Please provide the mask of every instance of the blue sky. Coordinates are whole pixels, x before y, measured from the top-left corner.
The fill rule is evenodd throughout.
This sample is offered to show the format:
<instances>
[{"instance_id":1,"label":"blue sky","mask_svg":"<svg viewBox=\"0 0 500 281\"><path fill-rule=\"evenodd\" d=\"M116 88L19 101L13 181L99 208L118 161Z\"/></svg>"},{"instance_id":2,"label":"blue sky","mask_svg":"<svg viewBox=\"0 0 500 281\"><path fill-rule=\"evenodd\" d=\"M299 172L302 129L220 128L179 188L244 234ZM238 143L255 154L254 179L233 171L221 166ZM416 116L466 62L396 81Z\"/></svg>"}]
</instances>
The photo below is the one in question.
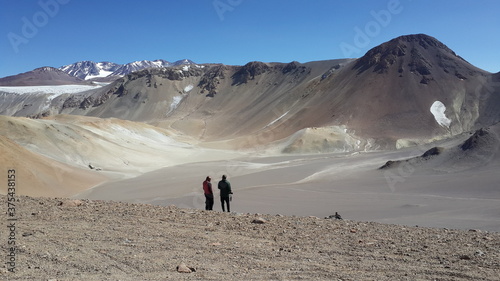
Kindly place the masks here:
<instances>
[{"instance_id":1,"label":"blue sky","mask_svg":"<svg viewBox=\"0 0 500 281\"><path fill-rule=\"evenodd\" d=\"M17 74L43 66L60 66L83 60L104 61L126 63L138 60L164 59L170 61L187 58L199 63L219 63L241 65L251 61L278 62L326 60L348 57L360 57L371 48L400 35L424 33L435 37L472 64L491 72L500 72L500 0L481 1L379 0L375 1L279 0L157 0L130 1L60 0L0 0L0 77Z\"/></svg>"}]
</instances>

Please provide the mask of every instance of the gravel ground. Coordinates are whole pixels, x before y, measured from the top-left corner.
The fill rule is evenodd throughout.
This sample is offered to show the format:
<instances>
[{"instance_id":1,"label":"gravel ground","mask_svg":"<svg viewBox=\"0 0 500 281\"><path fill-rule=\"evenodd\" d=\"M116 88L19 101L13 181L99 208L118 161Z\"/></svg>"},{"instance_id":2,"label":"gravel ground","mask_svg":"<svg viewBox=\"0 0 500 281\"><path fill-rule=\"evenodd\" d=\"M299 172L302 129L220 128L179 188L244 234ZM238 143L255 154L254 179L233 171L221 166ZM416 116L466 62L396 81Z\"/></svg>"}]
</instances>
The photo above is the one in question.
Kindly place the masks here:
<instances>
[{"instance_id":1,"label":"gravel ground","mask_svg":"<svg viewBox=\"0 0 500 281\"><path fill-rule=\"evenodd\" d=\"M473 230L469 231L412 227L310 217L252 214L224 213L220 212L115 202L48 198L17 197L10 216L6 196L1 196L0 201L5 210L0 216L5 225L0 231L2 254L0 280L500 280L500 233ZM182 263L195 271L181 274L177 269ZM10 246L15 246L15 266L7 263L11 258ZM15 232L11 234L9 226L15 225Z\"/></svg>"}]
</instances>

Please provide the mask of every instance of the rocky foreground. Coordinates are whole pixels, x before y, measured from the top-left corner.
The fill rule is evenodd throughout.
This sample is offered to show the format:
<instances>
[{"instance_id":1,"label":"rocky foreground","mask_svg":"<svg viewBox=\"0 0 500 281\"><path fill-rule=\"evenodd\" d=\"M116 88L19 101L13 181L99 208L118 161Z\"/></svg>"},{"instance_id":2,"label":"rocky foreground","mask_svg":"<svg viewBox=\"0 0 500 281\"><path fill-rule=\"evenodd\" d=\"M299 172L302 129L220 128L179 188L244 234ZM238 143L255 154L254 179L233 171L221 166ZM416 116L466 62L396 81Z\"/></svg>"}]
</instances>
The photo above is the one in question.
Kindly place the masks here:
<instances>
[{"instance_id":1,"label":"rocky foreground","mask_svg":"<svg viewBox=\"0 0 500 281\"><path fill-rule=\"evenodd\" d=\"M400 226L309 217L226 213L125 203L96 201L22 197L16 197L15 208L8 210L7 196L1 196L0 201L5 210L0 216L5 225L0 231L2 253L0 280L500 280L500 234L475 230L467 231ZM15 242L15 265L7 263L12 259L12 241ZM15 232L11 233L9 226L15 224ZM8 272L13 268L15 273Z\"/></svg>"}]
</instances>

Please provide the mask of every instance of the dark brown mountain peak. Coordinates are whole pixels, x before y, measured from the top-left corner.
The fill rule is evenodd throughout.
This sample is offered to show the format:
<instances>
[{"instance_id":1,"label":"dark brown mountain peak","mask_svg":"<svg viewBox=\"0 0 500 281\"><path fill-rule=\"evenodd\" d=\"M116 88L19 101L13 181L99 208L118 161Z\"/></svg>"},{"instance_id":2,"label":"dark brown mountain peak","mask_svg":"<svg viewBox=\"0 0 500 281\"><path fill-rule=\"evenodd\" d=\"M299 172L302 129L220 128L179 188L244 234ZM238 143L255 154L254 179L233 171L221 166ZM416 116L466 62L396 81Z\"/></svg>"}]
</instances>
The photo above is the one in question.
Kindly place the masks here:
<instances>
[{"instance_id":1,"label":"dark brown mountain peak","mask_svg":"<svg viewBox=\"0 0 500 281\"><path fill-rule=\"evenodd\" d=\"M455 54L454 52L441 42L435 38L425 34L417 34L413 35L406 35L398 37L388 42L394 42L392 41L403 43L417 44L419 45L425 49L431 48L435 48L442 49L448 52Z\"/></svg>"},{"instance_id":2,"label":"dark brown mountain peak","mask_svg":"<svg viewBox=\"0 0 500 281\"><path fill-rule=\"evenodd\" d=\"M216 65L209 68L200 79L199 84L198 82L198 87L201 88L201 94L208 90L208 94L205 96L212 97L217 93L217 87L222 79L225 79L225 73L227 70L227 66L223 65Z\"/></svg>"},{"instance_id":3,"label":"dark brown mountain peak","mask_svg":"<svg viewBox=\"0 0 500 281\"><path fill-rule=\"evenodd\" d=\"M266 64L262 62L254 61L248 63L237 70L232 77L233 79L233 85L237 85L246 83L250 80L252 80L257 76L269 70L271 68Z\"/></svg>"},{"instance_id":4,"label":"dark brown mountain peak","mask_svg":"<svg viewBox=\"0 0 500 281\"><path fill-rule=\"evenodd\" d=\"M293 61L287 64L283 67L282 72L283 73L285 74L293 71L300 67L300 63L296 61Z\"/></svg>"},{"instance_id":5,"label":"dark brown mountain peak","mask_svg":"<svg viewBox=\"0 0 500 281\"><path fill-rule=\"evenodd\" d=\"M22 73L16 75L0 78L0 85L5 86L27 86L50 85L58 85L81 84L89 84L90 82L81 79L70 75L56 68L45 66L47 67L41 67L28 72Z\"/></svg>"},{"instance_id":6,"label":"dark brown mountain peak","mask_svg":"<svg viewBox=\"0 0 500 281\"><path fill-rule=\"evenodd\" d=\"M357 61L354 67L360 73L372 68L372 72L381 73L386 73L392 65L397 65L399 73L403 72L405 67L409 67L410 72L417 72L422 75L430 75L434 67L444 68L457 65L449 62L455 59L465 62L462 58L456 55L452 50L435 38L424 34L416 34L414 35L407 35L398 37L371 49L362 57Z\"/></svg>"}]
</instances>

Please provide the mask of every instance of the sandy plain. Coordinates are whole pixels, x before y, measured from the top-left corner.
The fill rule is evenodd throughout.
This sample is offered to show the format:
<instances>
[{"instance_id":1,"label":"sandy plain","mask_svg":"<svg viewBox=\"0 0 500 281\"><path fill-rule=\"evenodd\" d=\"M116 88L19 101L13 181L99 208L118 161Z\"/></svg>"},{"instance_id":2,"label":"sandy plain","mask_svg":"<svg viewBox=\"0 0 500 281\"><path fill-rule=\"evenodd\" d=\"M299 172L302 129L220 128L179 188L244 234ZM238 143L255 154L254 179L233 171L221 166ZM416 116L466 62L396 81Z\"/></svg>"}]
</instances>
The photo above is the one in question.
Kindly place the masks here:
<instances>
[{"instance_id":1,"label":"sandy plain","mask_svg":"<svg viewBox=\"0 0 500 281\"><path fill-rule=\"evenodd\" d=\"M459 147L471 134L465 134L453 139L415 148L376 152L286 155L272 155L260 150L244 155L232 155L231 160L204 160L203 155L195 162L174 165L143 174L138 177L104 183L74 196L78 198L111 200L167 206L174 205L185 208L204 209L204 199L201 186L205 176L211 176L215 187L222 174L227 175L234 189L232 212L258 213L324 217L338 212L345 218L360 221L373 221L386 223L443 228L478 229L500 232L500 192L497 172L499 168L496 127L489 132L490 141L482 143L470 151L462 151ZM443 147L443 153L424 159L417 158L427 150L436 145ZM410 160L397 167L379 170L388 160ZM221 209L216 190L216 211ZM220 152L210 151L215 154Z\"/></svg>"}]
</instances>

